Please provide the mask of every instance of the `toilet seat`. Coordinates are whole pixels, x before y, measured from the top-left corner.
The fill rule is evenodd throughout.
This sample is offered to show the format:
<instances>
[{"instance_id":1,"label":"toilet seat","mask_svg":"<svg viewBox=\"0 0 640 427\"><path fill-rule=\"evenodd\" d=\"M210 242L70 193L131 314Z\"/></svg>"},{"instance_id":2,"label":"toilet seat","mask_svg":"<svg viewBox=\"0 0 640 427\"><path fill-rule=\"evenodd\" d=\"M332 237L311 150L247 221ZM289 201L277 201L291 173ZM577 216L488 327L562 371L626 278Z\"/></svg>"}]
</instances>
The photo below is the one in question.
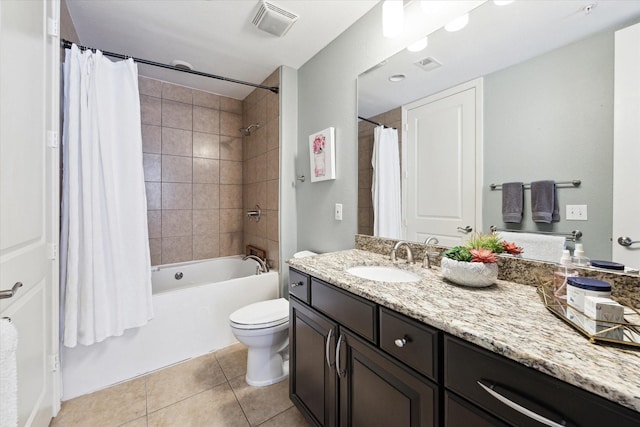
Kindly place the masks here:
<instances>
[{"instance_id":1,"label":"toilet seat","mask_svg":"<svg viewBox=\"0 0 640 427\"><path fill-rule=\"evenodd\" d=\"M232 313L229 317L232 328L243 329L261 329L270 328L284 324L289 321L289 304L286 299L280 298L251 304L241 308Z\"/></svg>"}]
</instances>

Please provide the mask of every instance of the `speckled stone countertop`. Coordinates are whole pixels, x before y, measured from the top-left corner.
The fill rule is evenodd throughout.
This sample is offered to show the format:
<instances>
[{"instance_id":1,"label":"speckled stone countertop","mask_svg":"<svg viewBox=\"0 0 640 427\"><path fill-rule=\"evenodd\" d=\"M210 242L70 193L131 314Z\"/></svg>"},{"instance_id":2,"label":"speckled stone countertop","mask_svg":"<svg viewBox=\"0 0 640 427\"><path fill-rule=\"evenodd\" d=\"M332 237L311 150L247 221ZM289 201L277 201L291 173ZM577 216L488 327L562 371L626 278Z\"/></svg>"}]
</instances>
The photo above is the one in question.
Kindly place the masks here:
<instances>
[{"instance_id":1,"label":"speckled stone countertop","mask_svg":"<svg viewBox=\"0 0 640 427\"><path fill-rule=\"evenodd\" d=\"M347 273L346 268L359 265L392 265L389 257L357 249L353 249L287 261L292 267L391 309L571 384L640 412L640 349L591 344L587 339L548 311L533 286L501 281L487 288L468 288L451 284L443 280L438 269L426 270L418 264L411 265L401 262L398 267L421 274L424 279L415 283L389 283L365 280Z\"/></svg>"}]
</instances>

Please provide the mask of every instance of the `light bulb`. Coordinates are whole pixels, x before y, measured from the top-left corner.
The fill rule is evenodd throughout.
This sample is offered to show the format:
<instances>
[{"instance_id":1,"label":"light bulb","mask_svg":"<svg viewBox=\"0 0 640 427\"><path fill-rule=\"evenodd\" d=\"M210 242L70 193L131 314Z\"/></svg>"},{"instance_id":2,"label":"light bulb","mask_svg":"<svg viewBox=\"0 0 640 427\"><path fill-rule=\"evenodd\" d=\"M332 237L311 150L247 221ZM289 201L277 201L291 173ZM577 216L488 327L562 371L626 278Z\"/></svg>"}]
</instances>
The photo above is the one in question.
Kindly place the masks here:
<instances>
[{"instance_id":1,"label":"light bulb","mask_svg":"<svg viewBox=\"0 0 640 427\"><path fill-rule=\"evenodd\" d=\"M383 22L383 35L388 38L393 38L399 36L402 32L404 24L404 5L403 0L385 0L383 4L382 14Z\"/></svg>"}]
</instances>

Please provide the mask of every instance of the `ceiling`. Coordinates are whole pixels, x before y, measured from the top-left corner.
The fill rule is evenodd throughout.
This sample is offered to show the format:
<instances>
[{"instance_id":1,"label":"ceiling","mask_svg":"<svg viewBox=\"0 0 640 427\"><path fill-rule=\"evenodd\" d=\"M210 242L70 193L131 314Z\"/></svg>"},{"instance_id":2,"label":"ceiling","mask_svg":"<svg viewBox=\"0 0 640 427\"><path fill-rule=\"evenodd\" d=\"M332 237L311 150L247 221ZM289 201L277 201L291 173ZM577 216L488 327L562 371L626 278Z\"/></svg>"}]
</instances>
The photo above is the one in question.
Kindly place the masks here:
<instances>
[{"instance_id":1,"label":"ceiling","mask_svg":"<svg viewBox=\"0 0 640 427\"><path fill-rule=\"evenodd\" d=\"M594 0L558 0L544 1L519 0L504 6L498 6L491 0L471 11L469 25L460 31L451 33L441 29L429 35L429 45L425 50L415 53L404 50L390 58L387 63L362 74L358 81L359 99L359 116L371 117L461 83L493 72L579 40L599 31L615 26L622 27L640 20L640 1ZM427 57L432 57L443 64L439 67L427 72L413 64ZM406 75L405 80L395 83L389 82L388 77L399 72ZM586 13L584 7L594 5L590 13Z\"/></svg>"},{"instance_id":2,"label":"ceiling","mask_svg":"<svg viewBox=\"0 0 640 427\"><path fill-rule=\"evenodd\" d=\"M167 64L177 59L193 64L194 70L259 84L279 66L284 65L297 69L377 4L379 0L268 0L279 7L298 15L299 19L283 37L277 37L256 28L251 22L259 7L259 0L112 0L108 1L66 0L70 14L82 45ZM139 74L211 92L242 100L252 91L251 87L140 64Z\"/></svg>"}]
</instances>

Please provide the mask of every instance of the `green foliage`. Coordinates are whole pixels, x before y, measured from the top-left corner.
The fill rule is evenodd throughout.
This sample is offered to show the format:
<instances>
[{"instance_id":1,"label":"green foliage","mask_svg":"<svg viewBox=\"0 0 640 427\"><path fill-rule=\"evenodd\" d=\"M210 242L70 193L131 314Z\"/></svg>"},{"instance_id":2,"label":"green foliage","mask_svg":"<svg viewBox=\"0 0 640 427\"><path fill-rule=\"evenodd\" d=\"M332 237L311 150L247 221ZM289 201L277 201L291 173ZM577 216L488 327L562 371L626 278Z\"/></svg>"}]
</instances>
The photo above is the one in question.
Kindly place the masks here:
<instances>
[{"instance_id":1,"label":"green foliage","mask_svg":"<svg viewBox=\"0 0 640 427\"><path fill-rule=\"evenodd\" d=\"M503 243L498 235L493 233L491 234L483 234L477 233L470 237L465 247L470 250L473 249L490 249L494 253L498 254L504 252L504 247Z\"/></svg>"},{"instance_id":2,"label":"green foliage","mask_svg":"<svg viewBox=\"0 0 640 427\"><path fill-rule=\"evenodd\" d=\"M443 252L443 256L458 261L468 262L472 260L472 255L469 250L465 247L460 246L456 246Z\"/></svg>"}]
</instances>

